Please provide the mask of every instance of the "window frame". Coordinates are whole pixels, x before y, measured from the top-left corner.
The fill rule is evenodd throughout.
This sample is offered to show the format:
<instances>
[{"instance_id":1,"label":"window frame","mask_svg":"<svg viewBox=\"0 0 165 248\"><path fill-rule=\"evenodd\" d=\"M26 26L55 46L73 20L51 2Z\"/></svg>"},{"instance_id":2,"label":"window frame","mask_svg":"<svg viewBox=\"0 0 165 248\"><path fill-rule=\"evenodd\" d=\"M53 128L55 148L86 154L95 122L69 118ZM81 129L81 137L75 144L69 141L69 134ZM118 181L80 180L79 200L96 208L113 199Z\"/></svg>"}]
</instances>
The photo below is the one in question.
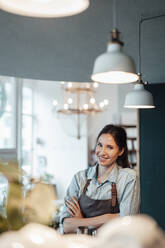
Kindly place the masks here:
<instances>
[{"instance_id":1,"label":"window frame","mask_svg":"<svg viewBox=\"0 0 165 248\"><path fill-rule=\"evenodd\" d=\"M22 100L23 95L22 92L24 85L24 79L12 77L13 82L13 90L12 88L14 96L13 105L13 134L14 132L13 139L14 143L13 141L14 146L10 148L0 148L0 160L11 160L18 161L20 168L22 164L22 117L23 115L25 116L22 111L22 106L23 98ZM33 137L34 133L33 128L34 117L33 110L33 106L32 109L32 115L28 115L32 117L32 153L34 149L33 148L34 144L33 143ZM34 99L33 88L31 85L28 87L32 89L32 103ZM32 165L31 165L33 168L33 158L32 161Z\"/></svg>"},{"instance_id":2,"label":"window frame","mask_svg":"<svg viewBox=\"0 0 165 248\"><path fill-rule=\"evenodd\" d=\"M18 114L17 108L19 99L17 98L19 98L18 94L17 79L13 77L9 77L14 82L10 82L13 84L13 88L12 88L14 96L13 105L14 105L13 108L13 147L9 148L0 148L0 158L3 160L18 160L18 156L17 149L18 149L17 142L18 124L17 118Z\"/></svg>"}]
</instances>

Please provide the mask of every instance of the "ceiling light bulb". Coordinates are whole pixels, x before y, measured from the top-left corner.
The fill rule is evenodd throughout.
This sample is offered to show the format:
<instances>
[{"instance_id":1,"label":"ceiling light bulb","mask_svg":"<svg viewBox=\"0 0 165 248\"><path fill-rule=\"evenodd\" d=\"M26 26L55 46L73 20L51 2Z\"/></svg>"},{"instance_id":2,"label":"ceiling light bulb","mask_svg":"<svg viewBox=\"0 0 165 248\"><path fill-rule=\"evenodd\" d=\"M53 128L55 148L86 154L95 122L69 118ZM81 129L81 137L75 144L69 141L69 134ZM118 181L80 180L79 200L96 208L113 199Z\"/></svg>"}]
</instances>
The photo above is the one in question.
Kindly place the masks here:
<instances>
[{"instance_id":1,"label":"ceiling light bulb","mask_svg":"<svg viewBox=\"0 0 165 248\"><path fill-rule=\"evenodd\" d=\"M72 87L72 83L70 81L67 85L68 88L71 88Z\"/></svg>"},{"instance_id":2,"label":"ceiling light bulb","mask_svg":"<svg viewBox=\"0 0 165 248\"><path fill-rule=\"evenodd\" d=\"M93 85L94 88L98 88L99 84L96 82L94 82Z\"/></svg>"},{"instance_id":3,"label":"ceiling light bulb","mask_svg":"<svg viewBox=\"0 0 165 248\"><path fill-rule=\"evenodd\" d=\"M90 98L90 103L93 104L96 102L95 98L91 97L93 98Z\"/></svg>"},{"instance_id":4,"label":"ceiling light bulb","mask_svg":"<svg viewBox=\"0 0 165 248\"><path fill-rule=\"evenodd\" d=\"M88 104L84 104L83 107L86 111L88 108Z\"/></svg>"},{"instance_id":5,"label":"ceiling light bulb","mask_svg":"<svg viewBox=\"0 0 165 248\"><path fill-rule=\"evenodd\" d=\"M68 98L68 101L67 99L68 104L72 104L73 103L73 99L72 98Z\"/></svg>"},{"instance_id":6,"label":"ceiling light bulb","mask_svg":"<svg viewBox=\"0 0 165 248\"><path fill-rule=\"evenodd\" d=\"M102 109L104 106L104 102L100 102L99 105Z\"/></svg>"},{"instance_id":7,"label":"ceiling light bulb","mask_svg":"<svg viewBox=\"0 0 165 248\"><path fill-rule=\"evenodd\" d=\"M99 80L97 81L103 83L120 84L136 82L138 79L137 75L132 73L119 71L108 71L110 72L105 72L99 73L97 74L92 76L93 81L94 80Z\"/></svg>"}]
</instances>

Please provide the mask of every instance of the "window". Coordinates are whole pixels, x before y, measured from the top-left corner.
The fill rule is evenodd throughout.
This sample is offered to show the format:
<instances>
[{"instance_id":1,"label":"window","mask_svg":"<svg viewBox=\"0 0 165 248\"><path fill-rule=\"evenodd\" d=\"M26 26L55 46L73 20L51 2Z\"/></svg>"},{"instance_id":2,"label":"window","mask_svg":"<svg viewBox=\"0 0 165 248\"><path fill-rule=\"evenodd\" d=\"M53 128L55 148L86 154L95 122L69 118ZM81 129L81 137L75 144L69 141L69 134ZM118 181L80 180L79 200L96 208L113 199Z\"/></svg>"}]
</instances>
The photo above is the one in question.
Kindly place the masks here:
<instances>
[{"instance_id":1,"label":"window","mask_svg":"<svg viewBox=\"0 0 165 248\"><path fill-rule=\"evenodd\" d=\"M31 88L24 85L23 84L22 91L22 153L22 161L21 165L24 170L29 174L31 173L33 158L33 145L32 141L33 131L33 111L32 107L33 97L32 90Z\"/></svg>"},{"instance_id":2,"label":"window","mask_svg":"<svg viewBox=\"0 0 165 248\"><path fill-rule=\"evenodd\" d=\"M12 149L16 148L15 126L15 105L16 107L15 100L15 93L16 95L15 88L15 82L14 78L4 77L0 77L0 131L0 149Z\"/></svg>"}]
</instances>

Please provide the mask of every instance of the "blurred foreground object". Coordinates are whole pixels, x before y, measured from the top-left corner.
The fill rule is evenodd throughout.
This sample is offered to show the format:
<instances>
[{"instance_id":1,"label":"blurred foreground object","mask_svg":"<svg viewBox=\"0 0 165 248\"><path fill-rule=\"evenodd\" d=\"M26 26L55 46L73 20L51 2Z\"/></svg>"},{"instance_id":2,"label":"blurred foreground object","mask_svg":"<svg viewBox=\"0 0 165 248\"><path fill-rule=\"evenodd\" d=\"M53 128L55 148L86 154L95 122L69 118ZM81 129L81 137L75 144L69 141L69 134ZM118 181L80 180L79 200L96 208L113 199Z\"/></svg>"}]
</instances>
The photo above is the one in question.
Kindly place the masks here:
<instances>
[{"instance_id":1,"label":"blurred foreground object","mask_svg":"<svg viewBox=\"0 0 165 248\"><path fill-rule=\"evenodd\" d=\"M158 226L155 220L150 217L146 215L137 215L135 216L127 216L115 219L112 221L108 223L99 229L98 234L98 244L95 248L99 247L110 248L108 247L115 248L164 248L165 246L165 235L163 231Z\"/></svg>"},{"instance_id":2,"label":"blurred foreground object","mask_svg":"<svg viewBox=\"0 0 165 248\"><path fill-rule=\"evenodd\" d=\"M6 208L7 204L8 188L8 181L4 175L0 172L0 216L6 217Z\"/></svg>"},{"instance_id":3,"label":"blurred foreground object","mask_svg":"<svg viewBox=\"0 0 165 248\"><path fill-rule=\"evenodd\" d=\"M18 182L21 178L23 174L21 169L20 169L17 161L4 161L0 160L0 172L7 178L9 182Z\"/></svg>"},{"instance_id":4,"label":"blurred foreground object","mask_svg":"<svg viewBox=\"0 0 165 248\"><path fill-rule=\"evenodd\" d=\"M45 183L41 181L36 181L32 180L30 183L30 186L27 191L23 185L23 171L18 167L18 162L14 161L0 161L0 191L1 195L0 200L0 233L9 230L18 230L24 225L31 222L39 223L47 225L51 225L54 214L56 210L56 205L55 207L54 202L57 198L55 189L53 185Z\"/></svg>"},{"instance_id":5,"label":"blurred foreground object","mask_svg":"<svg viewBox=\"0 0 165 248\"><path fill-rule=\"evenodd\" d=\"M139 215L137 216L128 216L115 219L111 221L99 229L97 237L92 237L88 235L82 234L78 235L74 234L65 235L61 235L55 230L49 227L39 224L28 224L22 228L18 231L12 231L4 233L0 237L0 247L5 248L38 248L36 247L45 248L101 248L99 247L108 248L165 248L165 241L164 232L160 229L155 221L150 217L143 215Z\"/></svg>"},{"instance_id":6,"label":"blurred foreground object","mask_svg":"<svg viewBox=\"0 0 165 248\"><path fill-rule=\"evenodd\" d=\"M0 172L6 180L6 188L4 194L6 199L5 200L5 214L0 216L0 232L2 232L8 230L16 230L22 227L24 223L22 214L23 202L23 188L21 182L22 172L19 168L18 163L17 161L0 161ZM2 186L1 181L0 184Z\"/></svg>"},{"instance_id":7,"label":"blurred foreground object","mask_svg":"<svg viewBox=\"0 0 165 248\"><path fill-rule=\"evenodd\" d=\"M57 198L53 185L47 184L40 182L35 182L34 185L33 189L28 192L26 197L24 201L24 214L25 222L28 223L33 222L48 225L50 225L52 221L53 216L55 209L54 202Z\"/></svg>"},{"instance_id":8,"label":"blurred foreground object","mask_svg":"<svg viewBox=\"0 0 165 248\"><path fill-rule=\"evenodd\" d=\"M92 238L86 235L69 235L63 236L57 233L56 231L49 227L43 225L37 224L28 224L20 230L18 231L7 232L1 235L0 238L0 247L5 248L39 248L37 247L44 248L56 248L54 247L63 248L90 248L93 243L94 242Z\"/></svg>"}]
</instances>

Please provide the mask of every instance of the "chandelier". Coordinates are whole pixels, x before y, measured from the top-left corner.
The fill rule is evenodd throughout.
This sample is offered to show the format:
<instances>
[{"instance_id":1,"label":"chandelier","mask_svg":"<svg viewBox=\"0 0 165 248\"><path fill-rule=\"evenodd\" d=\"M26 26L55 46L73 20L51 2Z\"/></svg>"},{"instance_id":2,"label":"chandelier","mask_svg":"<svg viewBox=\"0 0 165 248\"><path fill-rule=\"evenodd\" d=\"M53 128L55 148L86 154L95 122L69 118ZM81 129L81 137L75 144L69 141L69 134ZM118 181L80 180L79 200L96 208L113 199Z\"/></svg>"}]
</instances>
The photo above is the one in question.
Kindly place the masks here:
<instances>
[{"instance_id":1,"label":"chandelier","mask_svg":"<svg viewBox=\"0 0 165 248\"><path fill-rule=\"evenodd\" d=\"M61 87L63 91L63 97L61 103L59 103L56 98L53 101L53 110L59 114L74 116L76 115L77 116L76 120L77 124L77 138L80 139L80 127L81 121L80 116L87 116L92 115L103 112L107 109L109 102L107 99L102 100L101 102L97 102L95 96L96 90L99 86L99 84L95 82L93 83L83 83L61 82Z\"/></svg>"}]
</instances>

